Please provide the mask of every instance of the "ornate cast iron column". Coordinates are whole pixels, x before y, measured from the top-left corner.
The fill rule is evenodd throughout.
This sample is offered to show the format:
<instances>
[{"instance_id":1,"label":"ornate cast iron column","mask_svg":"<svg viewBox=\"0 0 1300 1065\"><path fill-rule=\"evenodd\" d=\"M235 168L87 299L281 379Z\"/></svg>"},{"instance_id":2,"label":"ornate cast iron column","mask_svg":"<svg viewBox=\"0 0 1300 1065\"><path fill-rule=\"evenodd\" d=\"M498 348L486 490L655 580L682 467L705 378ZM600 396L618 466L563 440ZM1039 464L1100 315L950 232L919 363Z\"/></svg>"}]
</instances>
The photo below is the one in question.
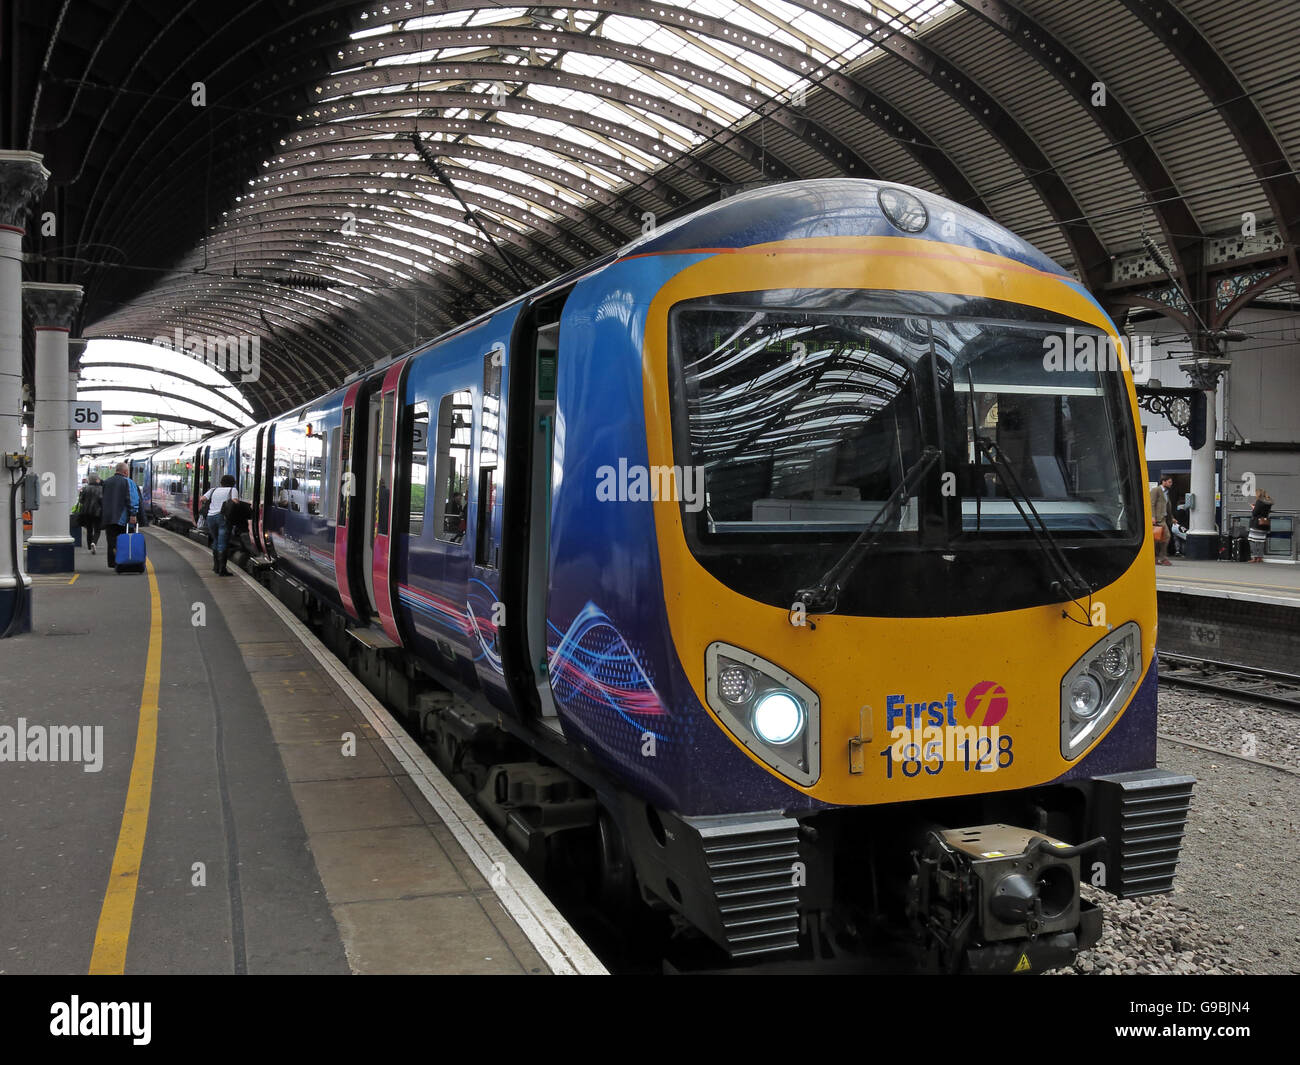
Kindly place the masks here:
<instances>
[{"instance_id":1,"label":"ornate cast iron column","mask_svg":"<svg viewBox=\"0 0 1300 1065\"><path fill-rule=\"evenodd\" d=\"M6 150L0 152L0 455L7 456L21 452L22 356L22 244L28 214L44 193L49 176L38 153ZM24 572L21 547L21 502L11 506L11 482L20 474L4 460L0 477L0 633L16 634L31 631L31 585Z\"/></svg>"},{"instance_id":2,"label":"ornate cast iron column","mask_svg":"<svg viewBox=\"0 0 1300 1065\"><path fill-rule=\"evenodd\" d=\"M32 318L36 336L35 389L35 412L33 442L33 470L39 478L41 489L41 507L33 513L33 534L28 541L27 568L31 573L69 573L74 571L74 540L70 534L69 517L75 485L69 475L70 398L68 394L69 338L82 298L82 286L31 282L23 285L24 301Z\"/></svg>"}]
</instances>

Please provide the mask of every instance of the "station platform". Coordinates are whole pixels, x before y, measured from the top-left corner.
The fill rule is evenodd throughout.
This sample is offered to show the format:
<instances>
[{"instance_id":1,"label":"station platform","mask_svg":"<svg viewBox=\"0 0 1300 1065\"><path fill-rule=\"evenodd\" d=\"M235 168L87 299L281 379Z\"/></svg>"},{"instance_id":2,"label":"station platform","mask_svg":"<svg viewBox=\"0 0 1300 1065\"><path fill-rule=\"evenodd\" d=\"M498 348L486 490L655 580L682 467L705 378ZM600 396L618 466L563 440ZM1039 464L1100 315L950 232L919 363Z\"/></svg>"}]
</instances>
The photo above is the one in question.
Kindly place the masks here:
<instances>
[{"instance_id":1,"label":"station platform","mask_svg":"<svg viewBox=\"0 0 1300 1065\"><path fill-rule=\"evenodd\" d=\"M1281 562L1245 563L1172 559L1170 566L1155 568L1159 613L1158 648L1164 652L1288 674L1300 674L1300 566Z\"/></svg>"},{"instance_id":2,"label":"station platform","mask_svg":"<svg viewBox=\"0 0 1300 1065\"><path fill-rule=\"evenodd\" d=\"M78 548L75 574L34 578L33 632L0 644L0 972L52 974L331 973L457 974L600 973L605 970L526 873L390 715L285 608L241 570L221 578L211 572L211 553L174 535L146 530L150 566L145 574L117 574L107 568L103 541L97 555Z\"/></svg>"},{"instance_id":3,"label":"station platform","mask_svg":"<svg viewBox=\"0 0 1300 1065\"><path fill-rule=\"evenodd\" d=\"M1196 595L1295 607L1300 608L1300 565L1267 561L1255 564L1237 562L1197 561L1173 558L1170 566L1156 568L1157 592Z\"/></svg>"}]
</instances>

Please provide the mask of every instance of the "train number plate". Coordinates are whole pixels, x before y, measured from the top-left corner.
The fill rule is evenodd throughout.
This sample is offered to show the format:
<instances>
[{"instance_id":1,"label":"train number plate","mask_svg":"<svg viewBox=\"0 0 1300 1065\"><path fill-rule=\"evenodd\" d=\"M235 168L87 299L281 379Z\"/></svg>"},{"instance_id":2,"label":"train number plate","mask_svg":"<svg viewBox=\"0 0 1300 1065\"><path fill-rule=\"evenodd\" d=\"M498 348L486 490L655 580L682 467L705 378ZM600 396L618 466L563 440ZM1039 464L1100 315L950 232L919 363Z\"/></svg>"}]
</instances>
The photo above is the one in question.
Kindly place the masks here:
<instances>
[{"instance_id":1,"label":"train number plate","mask_svg":"<svg viewBox=\"0 0 1300 1065\"><path fill-rule=\"evenodd\" d=\"M879 751L886 779L892 779L897 775L907 778L915 778L923 775L936 776L944 772L994 772L1008 767L1014 763L1014 737L994 727L962 728L895 729L890 733L893 742Z\"/></svg>"}]
</instances>

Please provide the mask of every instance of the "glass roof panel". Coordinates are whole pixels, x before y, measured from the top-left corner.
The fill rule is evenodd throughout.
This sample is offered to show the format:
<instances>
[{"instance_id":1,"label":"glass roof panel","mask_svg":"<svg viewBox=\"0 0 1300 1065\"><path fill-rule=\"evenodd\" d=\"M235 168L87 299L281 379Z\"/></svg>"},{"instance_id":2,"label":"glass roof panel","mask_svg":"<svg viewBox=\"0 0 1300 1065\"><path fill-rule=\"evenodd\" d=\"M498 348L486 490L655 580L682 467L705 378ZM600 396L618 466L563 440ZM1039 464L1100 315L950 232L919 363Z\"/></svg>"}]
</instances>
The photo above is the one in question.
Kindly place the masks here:
<instances>
[{"instance_id":1,"label":"glass roof panel","mask_svg":"<svg viewBox=\"0 0 1300 1065\"><path fill-rule=\"evenodd\" d=\"M789 102L791 91L862 57L878 46L837 21L833 10L814 0L682 0L624 11L483 5L447 13L422 0L391 0L360 11L351 44L338 49L337 69L321 80L299 130L285 133L281 158L272 157L212 230L209 246L228 263L236 250L242 277L321 271L342 278L347 295L302 294L302 306L353 306L353 297L385 286L367 273L379 269L397 285L407 278L426 279L431 265L497 257L462 204L514 256L530 260L536 274L555 267L538 249L550 236L523 245L515 235L533 237L542 221L564 229L579 212L592 212L606 234L635 235L633 203L695 196L717 179L706 171L677 166L663 175L675 193L636 193L638 183L686 153L706 149L708 137L697 125L736 128L758 148L757 117ZM953 9L949 0L900 0L889 6L865 0L839 0L883 23L888 32L905 34ZM157 311L211 298L232 280L225 274L214 289L203 249L184 262L195 274L171 278L158 288ZM448 47L421 39L422 32L462 27L536 28L536 40L510 42L486 31ZM708 159L727 181L753 181L760 172L741 150ZM293 251L293 230L278 232L263 253L258 238L267 222L289 226L300 218L301 252ZM327 227L349 216L367 226L345 236ZM633 49L665 57L653 66L634 61ZM540 112L553 107L574 112L577 120L558 120ZM311 166L328 161L329 181L316 181ZM349 114L350 96L356 96L367 113ZM415 130L428 149L418 154L410 143ZM475 148L502 154L500 159L475 158ZM672 67L694 67L703 80ZM530 173L533 162L549 172Z\"/></svg>"}]
</instances>

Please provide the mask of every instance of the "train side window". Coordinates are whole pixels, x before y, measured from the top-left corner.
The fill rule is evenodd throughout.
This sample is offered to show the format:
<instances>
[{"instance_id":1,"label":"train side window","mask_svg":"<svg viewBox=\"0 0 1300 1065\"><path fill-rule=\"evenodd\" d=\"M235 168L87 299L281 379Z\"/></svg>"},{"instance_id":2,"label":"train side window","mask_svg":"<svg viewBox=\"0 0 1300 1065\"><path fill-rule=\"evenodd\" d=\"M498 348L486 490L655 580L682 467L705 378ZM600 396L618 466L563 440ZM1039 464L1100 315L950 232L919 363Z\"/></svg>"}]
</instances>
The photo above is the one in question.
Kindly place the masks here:
<instances>
[{"instance_id":1,"label":"train side window","mask_svg":"<svg viewBox=\"0 0 1300 1065\"><path fill-rule=\"evenodd\" d=\"M421 537L423 533L427 494L429 410L427 402L421 401L414 404L410 410L410 450L411 458L409 484L409 517L408 532L413 537Z\"/></svg>"},{"instance_id":2,"label":"train side window","mask_svg":"<svg viewBox=\"0 0 1300 1065\"><path fill-rule=\"evenodd\" d=\"M288 509L288 498L286 486L292 478L292 468L288 452L281 447L277 447L274 459L274 481L275 490L272 500L273 506L282 509Z\"/></svg>"},{"instance_id":3,"label":"train side window","mask_svg":"<svg viewBox=\"0 0 1300 1065\"><path fill-rule=\"evenodd\" d=\"M476 565L487 568L497 568L499 551L496 535L498 510L497 505L497 469L500 435L500 403L502 371L505 354L504 346L499 344L483 356L483 386L481 402L475 556Z\"/></svg>"},{"instance_id":4,"label":"train side window","mask_svg":"<svg viewBox=\"0 0 1300 1065\"><path fill-rule=\"evenodd\" d=\"M239 445L240 459L240 469L238 483L238 489L241 499L252 503L254 493L254 463L251 450L256 448L256 439L255 434L251 433L240 439Z\"/></svg>"},{"instance_id":5,"label":"train side window","mask_svg":"<svg viewBox=\"0 0 1300 1065\"><path fill-rule=\"evenodd\" d=\"M352 475L352 462L353 410L348 408L343 411L340 448L336 451L339 456L340 480L337 495L337 526L346 527L348 523L348 507L350 499L355 491L355 484Z\"/></svg>"},{"instance_id":6,"label":"train side window","mask_svg":"<svg viewBox=\"0 0 1300 1065\"><path fill-rule=\"evenodd\" d=\"M435 469L433 519L436 539L457 543L463 542L466 529L468 480L471 452L472 428L472 393L468 390L461 390L444 396L439 404Z\"/></svg>"},{"instance_id":7,"label":"train side window","mask_svg":"<svg viewBox=\"0 0 1300 1065\"><path fill-rule=\"evenodd\" d=\"M303 429L294 425L283 425L277 428L275 459L275 490L274 505L298 513L306 512L306 495L303 488L303 481L306 476L306 458Z\"/></svg>"},{"instance_id":8,"label":"train side window","mask_svg":"<svg viewBox=\"0 0 1300 1065\"><path fill-rule=\"evenodd\" d=\"M319 432L311 431L303 437L303 492L304 512L317 516L320 512L320 501L323 475L325 439Z\"/></svg>"},{"instance_id":9,"label":"train side window","mask_svg":"<svg viewBox=\"0 0 1300 1065\"><path fill-rule=\"evenodd\" d=\"M341 471L345 460L340 450L341 428L335 425L329 432L326 450L326 466L327 474L324 495L325 501L338 500L341 480ZM336 504L335 512L332 516L327 505L324 513L332 525L337 519L338 509Z\"/></svg>"}]
</instances>

